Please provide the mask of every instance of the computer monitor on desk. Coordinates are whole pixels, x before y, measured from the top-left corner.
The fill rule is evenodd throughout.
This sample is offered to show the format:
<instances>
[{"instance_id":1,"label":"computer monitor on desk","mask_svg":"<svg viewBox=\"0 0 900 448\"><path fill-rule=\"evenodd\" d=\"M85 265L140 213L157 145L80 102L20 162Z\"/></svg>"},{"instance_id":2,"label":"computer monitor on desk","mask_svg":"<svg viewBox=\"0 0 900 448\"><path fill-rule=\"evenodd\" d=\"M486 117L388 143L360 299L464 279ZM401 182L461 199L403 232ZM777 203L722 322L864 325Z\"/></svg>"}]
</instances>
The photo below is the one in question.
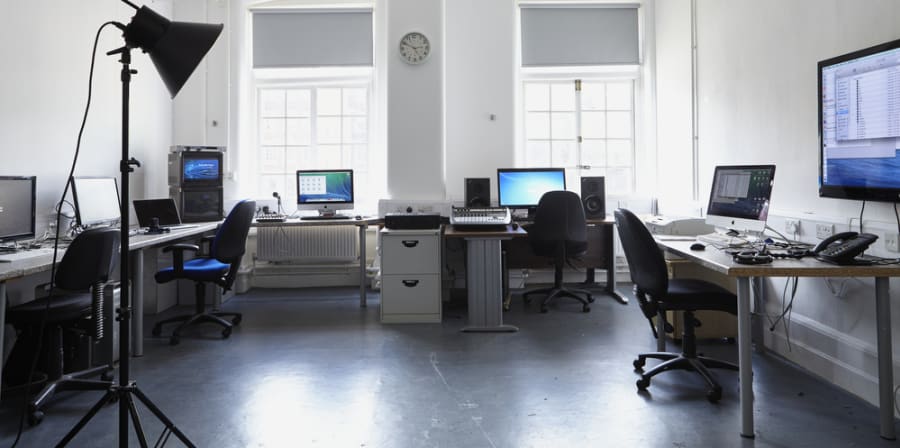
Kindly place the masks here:
<instances>
[{"instance_id":1,"label":"computer monitor on desk","mask_svg":"<svg viewBox=\"0 0 900 448\"><path fill-rule=\"evenodd\" d=\"M106 225L116 225L120 219L120 206L116 179L112 177L73 177L72 182L72 188L78 224L83 227Z\"/></svg>"},{"instance_id":2,"label":"computer monitor on desk","mask_svg":"<svg viewBox=\"0 0 900 448\"><path fill-rule=\"evenodd\" d=\"M353 171L349 169L341 170L300 170L296 171L297 181L297 210L317 210L320 216L329 217L335 217L335 210L344 210L353 209L354 201Z\"/></svg>"},{"instance_id":3,"label":"computer monitor on desk","mask_svg":"<svg viewBox=\"0 0 900 448\"><path fill-rule=\"evenodd\" d=\"M733 235L750 232L760 233L765 229L771 196L775 169L775 165L744 165L740 166L716 166L707 211L706 223Z\"/></svg>"},{"instance_id":4,"label":"computer monitor on desk","mask_svg":"<svg viewBox=\"0 0 900 448\"><path fill-rule=\"evenodd\" d=\"M0 243L10 242L22 239L34 238L35 234L35 209L36 187L36 177L12 176L0 176Z\"/></svg>"},{"instance_id":5,"label":"computer monitor on desk","mask_svg":"<svg viewBox=\"0 0 900 448\"><path fill-rule=\"evenodd\" d=\"M497 170L498 176L498 206L514 209L527 209L532 216L540 199L546 192L566 189L564 168L502 168Z\"/></svg>"}]
</instances>

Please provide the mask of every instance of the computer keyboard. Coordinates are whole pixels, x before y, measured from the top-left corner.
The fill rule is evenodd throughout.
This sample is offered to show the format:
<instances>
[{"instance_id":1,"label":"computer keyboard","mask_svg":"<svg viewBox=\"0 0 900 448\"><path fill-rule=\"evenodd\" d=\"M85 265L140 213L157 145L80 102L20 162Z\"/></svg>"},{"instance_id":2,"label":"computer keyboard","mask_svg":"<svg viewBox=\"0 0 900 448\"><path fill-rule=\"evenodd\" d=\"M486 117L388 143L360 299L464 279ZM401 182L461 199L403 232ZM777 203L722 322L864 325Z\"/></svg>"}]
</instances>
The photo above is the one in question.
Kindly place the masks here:
<instances>
[{"instance_id":1,"label":"computer keyboard","mask_svg":"<svg viewBox=\"0 0 900 448\"><path fill-rule=\"evenodd\" d=\"M452 225L465 226L490 226L507 225L511 223L511 214L508 208L504 207L486 207L482 208L462 207L453 207L451 211L450 222Z\"/></svg>"},{"instance_id":2,"label":"computer keyboard","mask_svg":"<svg viewBox=\"0 0 900 448\"><path fill-rule=\"evenodd\" d=\"M715 246L728 246L738 244L743 244L747 242L747 240L741 237L731 236L719 233L710 233L710 234L697 235L696 239L702 243L711 244Z\"/></svg>"},{"instance_id":3,"label":"computer keyboard","mask_svg":"<svg viewBox=\"0 0 900 448\"><path fill-rule=\"evenodd\" d=\"M52 256L54 248L48 246L47 248L31 249L7 253L0 253L0 262L14 262L42 256ZM62 251L64 248L61 248L61 253Z\"/></svg>"},{"instance_id":4,"label":"computer keyboard","mask_svg":"<svg viewBox=\"0 0 900 448\"><path fill-rule=\"evenodd\" d=\"M351 217L347 215L334 215L330 216L314 215L308 216L301 216L299 220L335 220L350 219Z\"/></svg>"},{"instance_id":5,"label":"computer keyboard","mask_svg":"<svg viewBox=\"0 0 900 448\"><path fill-rule=\"evenodd\" d=\"M265 215L261 215L257 216L256 221L259 222L282 222L286 221L286 216L282 214L267 214Z\"/></svg>"}]
</instances>

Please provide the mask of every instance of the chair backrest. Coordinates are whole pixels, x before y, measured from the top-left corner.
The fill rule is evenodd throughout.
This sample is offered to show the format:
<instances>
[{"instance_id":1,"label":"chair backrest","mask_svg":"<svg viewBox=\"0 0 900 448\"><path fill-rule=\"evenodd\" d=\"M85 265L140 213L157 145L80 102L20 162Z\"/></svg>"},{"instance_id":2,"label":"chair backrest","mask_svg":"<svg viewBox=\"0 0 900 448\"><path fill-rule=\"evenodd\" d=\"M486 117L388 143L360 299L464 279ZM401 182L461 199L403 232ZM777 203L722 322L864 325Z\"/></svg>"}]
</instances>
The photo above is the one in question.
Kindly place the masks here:
<instances>
[{"instance_id":1,"label":"chair backrest","mask_svg":"<svg viewBox=\"0 0 900 448\"><path fill-rule=\"evenodd\" d=\"M243 200L235 205L217 231L211 247L211 256L221 262L229 264L239 263L241 258L245 254L246 241L256 208L255 201Z\"/></svg>"},{"instance_id":2,"label":"chair backrest","mask_svg":"<svg viewBox=\"0 0 900 448\"><path fill-rule=\"evenodd\" d=\"M663 254L651 234L642 221L629 210L620 208L614 212L616 224L628 264L632 281L640 292L648 294L657 299L664 297L668 289L668 274Z\"/></svg>"},{"instance_id":3,"label":"chair backrest","mask_svg":"<svg viewBox=\"0 0 900 448\"><path fill-rule=\"evenodd\" d=\"M118 261L120 238L119 230L112 228L97 228L83 231L74 239L67 249L57 269L55 276L55 283L58 288L75 291L88 289L97 282L106 282L109 278Z\"/></svg>"},{"instance_id":4,"label":"chair backrest","mask_svg":"<svg viewBox=\"0 0 900 448\"><path fill-rule=\"evenodd\" d=\"M579 196L573 192L560 190L547 192L540 198L534 218L534 224L527 230L533 251L538 255L545 256L567 256L583 254L588 248L586 221L583 206Z\"/></svg>"}]
</instances>

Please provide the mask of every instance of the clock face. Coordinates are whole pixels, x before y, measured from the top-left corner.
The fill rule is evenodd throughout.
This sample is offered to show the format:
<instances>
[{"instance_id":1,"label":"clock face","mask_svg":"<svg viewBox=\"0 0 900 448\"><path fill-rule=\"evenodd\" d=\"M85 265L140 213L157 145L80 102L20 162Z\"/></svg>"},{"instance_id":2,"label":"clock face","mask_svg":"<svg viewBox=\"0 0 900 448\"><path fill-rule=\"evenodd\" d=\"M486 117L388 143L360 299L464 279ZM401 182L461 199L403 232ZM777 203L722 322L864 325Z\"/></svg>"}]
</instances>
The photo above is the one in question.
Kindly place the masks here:
<instances>
[{"instance_id":1,"label":"clock face","mask_svg":"<svg viewBox=\"0 0 900 448\"><path fill-rule=\"evenodd\" d=\"M427 59L430 54L430 44L427 38L424 34L417 32L409 32L400 40L399 49L401 58L406 62L410 64L421 64Z\"/></svg>"}]
</instances>

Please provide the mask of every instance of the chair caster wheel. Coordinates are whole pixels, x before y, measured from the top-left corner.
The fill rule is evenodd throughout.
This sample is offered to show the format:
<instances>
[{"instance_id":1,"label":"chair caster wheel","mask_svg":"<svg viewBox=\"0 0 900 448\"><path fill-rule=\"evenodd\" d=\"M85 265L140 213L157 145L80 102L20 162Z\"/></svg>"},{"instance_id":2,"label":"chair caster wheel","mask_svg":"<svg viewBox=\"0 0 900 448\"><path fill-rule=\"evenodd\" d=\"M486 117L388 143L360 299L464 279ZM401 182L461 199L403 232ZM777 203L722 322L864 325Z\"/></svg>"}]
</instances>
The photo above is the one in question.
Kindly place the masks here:
<instances>
[{"instance_id":1,"label":"chair caster wheel","mask_svg":"<svg viewBox=\"0 0 900 448\"><path fill-rule=\"evenodd\" d=\"M44 413L39 410L33 410L28 416L28 424L32 427L37 425L41 423L44 417Z\"/></svg>"},{"instance_id":2,"label":"chair caster wheel","mask_svg":"<svg viewBox=\"0 0 900 448\"><path fill-rule=\"evenodd\" d=\"M540 308L540 312L543 313L547 313L548 311L548 307L543 305Z\"/></svg>"},{"instance_id":3,"label":"chair caster wheel","mask_svg":"<svg viewBox=\"0 0 900 448\"><path fill-rule=\"evenodd\" d=\"M226 327L226 328L222 330L222 335L223 339L228 339L232 332L232 328L230 327Z\"/></svg>"},{"instance_id":4,"label":"chair caster wheel","mask_svg":"<svg viewBox=\"0 0 900 448\"><path fill-rule=\"evenodd\" d=\"M641 358L638 358L633 361L633 365L635 369L635 370L642 371L644 366L645 366L646 360Z\"/></svg>"},{"instance_id":5,"label":"chair caster wheel","mask_svg":"<svg viewBox=\"0 0 900 448\"><path fill-rule=\"evenodd\" d=\"M159 326L154 326L152 330L152 335L155 337L159 337L161 334L161 327Z\"/></svg>"},{"instance_id":6,"label":"chair caster wheel","mask_svg":"<svg viewBox=\"0 0 900 448\"><path fill-rule=\"evenodd\" d=\"M106 372L103 372L100 377L101 381L113 381L114 379L114 375L111 370Z\"/></svg>"},{"instance_id":7,"label":"chair caster wheel","mask_svg":"<svg viewBox=\"0 0 900 448\"><path fill-rule=\"evenodd\" d=\"M170 337L170 345L175 346L173 345L178 345L180 342L180 337L174 335Z\"/></svg>"},{"instance_id":8,"label":"chair caster wheel","mask_svg":"<svg viewBox=\"0 0 900 448\"><path fill-rule=\"evenodd\" d=\"M707 393L707 399L712 403L716 403L721 399L722 395L722 391L721 387L717 387L710 389Z\"/></svg>"},{"instance_id":9,"label":"chair caster wheel","mask_svg":"<svg viewBox=\"0 0 900 448\"><path fill-rule=\"evenodd\" d=\"M242 316L235 316L231 321L234 326L239 325L242 321Z\"/></svg>"},{"instance_id":10,"label":"chair caster wheel","mask_svg":"<svg viewBox=\"0 0 900 448\"><path fill-rule=\"evenodd\" d=\"M590 312L591 309L589 305L585 304L582 309L583 312L586 313Z\"/></svg>"},{"instance_id":11,"label":"chair caster wheel","mask_svg":"<svg viewBox=\"0 0 900 448\"><path fill-rule=\"evenodd\" d=\"M595 300L592 296L588 296L587 299L589 303L594 303L595 301Z\"/></svg>"},{"instance_id":12,"label":"chair caster wheel","mask_svg":"<svg viewBox=\"0 0 900 448\"><path fill-rule=\"evenodd\" d=\"M642 377L636 381L636 385L640 392L645 390L649 387L650 383L650 379Z\"/></svg>"}]
</instances>

